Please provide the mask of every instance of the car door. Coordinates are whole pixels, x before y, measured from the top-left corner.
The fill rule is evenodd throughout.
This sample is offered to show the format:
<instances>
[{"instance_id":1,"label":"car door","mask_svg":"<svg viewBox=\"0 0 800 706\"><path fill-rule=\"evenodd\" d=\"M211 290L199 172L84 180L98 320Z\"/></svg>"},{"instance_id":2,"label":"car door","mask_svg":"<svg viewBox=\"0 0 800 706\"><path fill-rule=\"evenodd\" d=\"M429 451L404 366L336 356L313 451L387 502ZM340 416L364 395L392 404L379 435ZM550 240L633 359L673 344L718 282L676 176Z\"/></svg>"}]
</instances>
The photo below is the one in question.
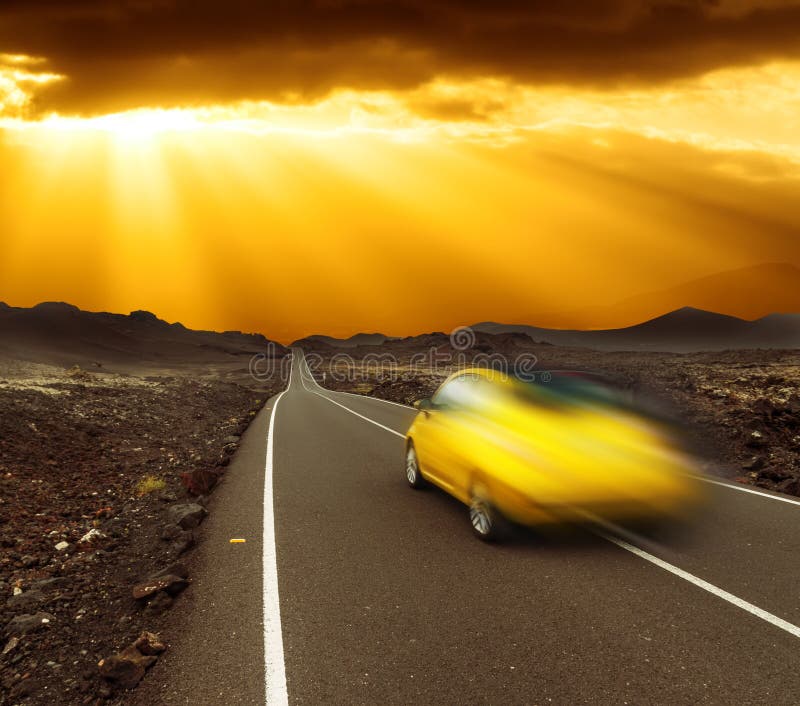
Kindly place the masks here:
<instances>
[{"instance_id":1,"label":"car door","mask_svg":"<svg viewBox=\"0 0 800 706\"><path fill-rule=\"evenodd\" d=\"M466 501L468 492L469 475L472 465L469 460L471 426L474 426L476 375L467 373L456 377L447 382L436 392L431 401L432 405L424 421L423 445L419 446L418 450L425 463L425 470L437 484L458 498Z\"/></svg>"}]
</instances>

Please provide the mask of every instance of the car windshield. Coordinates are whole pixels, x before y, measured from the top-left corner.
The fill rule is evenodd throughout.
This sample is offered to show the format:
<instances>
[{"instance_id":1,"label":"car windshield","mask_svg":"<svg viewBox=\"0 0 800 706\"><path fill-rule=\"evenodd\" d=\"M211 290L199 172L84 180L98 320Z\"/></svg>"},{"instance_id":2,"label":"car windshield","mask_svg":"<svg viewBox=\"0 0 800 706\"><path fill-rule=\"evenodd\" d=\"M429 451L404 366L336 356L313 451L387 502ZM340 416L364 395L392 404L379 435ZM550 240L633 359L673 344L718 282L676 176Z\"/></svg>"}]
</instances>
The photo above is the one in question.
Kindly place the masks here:
<instances>
[{"instance_id":1,"label":"car windshield","mask_svg":"<svg viewBox=\"0 0 800 706\"><path fill-rule=\"evenodd\" d=\"M436 406L447 409L481 409L493 392L492 384L479 375L471 373L465 373L451 380L443 385L431 399Z\"/></svg>"}]
</instances>

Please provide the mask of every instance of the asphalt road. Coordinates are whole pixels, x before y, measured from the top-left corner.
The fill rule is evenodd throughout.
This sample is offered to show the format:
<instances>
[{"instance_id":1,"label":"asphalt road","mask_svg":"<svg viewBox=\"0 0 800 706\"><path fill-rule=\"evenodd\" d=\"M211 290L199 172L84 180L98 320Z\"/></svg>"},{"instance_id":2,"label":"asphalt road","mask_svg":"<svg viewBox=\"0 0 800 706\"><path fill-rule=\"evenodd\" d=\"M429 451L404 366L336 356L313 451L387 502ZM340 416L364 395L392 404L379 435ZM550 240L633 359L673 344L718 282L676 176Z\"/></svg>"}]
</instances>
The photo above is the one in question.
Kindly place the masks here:
<instances>
[{"instance_id":1,"label":"asphalt road","mask_svg":"<svg viewBox=\"0 0 800 706\"><path fill-rule=\"evenodd\" d=\"M195 704L301 703L306 704L568 704L591 703L632 704L798 704L800 694L800 503L770 493L759 494L724 485L709 484L711 503L692 531L667 542L622 540L584 530L544 538L526 533L502 545L485 545L472 537L465 508L438 490L411 491L404 478L402 436L415 414L414 410L378 400L325 390L316 384L297 353L288 390L270 402L250 428L220 490L216 492L195 561L194 582L170 620L171 648L135 692L134 703ZM231 537L246 538L245 544L229 544Z\"/></svg>"}]
</instances>

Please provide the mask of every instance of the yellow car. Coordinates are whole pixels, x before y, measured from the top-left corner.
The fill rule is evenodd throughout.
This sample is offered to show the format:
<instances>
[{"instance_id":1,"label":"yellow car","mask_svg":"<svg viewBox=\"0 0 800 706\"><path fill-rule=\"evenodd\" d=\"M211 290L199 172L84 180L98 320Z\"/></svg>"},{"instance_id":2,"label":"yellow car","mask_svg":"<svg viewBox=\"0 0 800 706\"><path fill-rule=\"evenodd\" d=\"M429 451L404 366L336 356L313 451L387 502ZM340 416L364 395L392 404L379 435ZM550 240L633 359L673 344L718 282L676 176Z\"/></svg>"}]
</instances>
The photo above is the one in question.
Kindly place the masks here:
<instances>
[{"instance_id":1,"label":"yellow car","mask_svg":"<svg viewBox=\"0 0 800 706\"><path fill-rule=\"evenodd\" d=\"M432 482L468 506L473 531L481 539L492 540L502 533L506 520L532 526L597 516L610 521L666 518L681 515L696 506L701 498L692 460L680 447L667 424L635 408L624 395L597 376L584 373L539 373L538 379L527 381L488 369L474 368L452 374L431 398L415 402L418 413L407 434L405 467L408 484L416 489Z\"/></svg>"}]
</instances>

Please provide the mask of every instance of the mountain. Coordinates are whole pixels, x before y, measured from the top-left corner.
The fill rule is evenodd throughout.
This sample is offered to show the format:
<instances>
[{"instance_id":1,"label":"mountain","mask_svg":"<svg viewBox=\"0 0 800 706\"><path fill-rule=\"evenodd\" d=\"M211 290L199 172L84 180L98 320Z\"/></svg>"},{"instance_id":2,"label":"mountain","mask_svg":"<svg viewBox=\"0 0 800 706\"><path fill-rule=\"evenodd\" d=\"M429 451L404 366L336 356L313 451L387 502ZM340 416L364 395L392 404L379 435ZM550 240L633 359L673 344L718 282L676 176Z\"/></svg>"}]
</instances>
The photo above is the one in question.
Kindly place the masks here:
<instances>
[{"instance_id":1,"label":"mountain","mask_svg":"<svg viewBox=\"0 0 800 706\"><path fill-rule=\"evenodd\" d=\"M279 344L269 347L270 341L262 335L235 331L219 332L190 330L178 322L169 324L148 311L135 311L128 315L100 312L88 312L62 302L43 302L31 308L13 307L0 303L0 355L23 360L59 365L88 367L99 363L106 367L122 369L139 366L176 368L199 364L222 365L234 362L244 366L252 355L272 350L277 355L283 355L287 350Z\"/></svg>"},{"instance_id":2,"label":"mountain","mask_svg":"<svg viewBox=\"0 0 800 706\"><path fill-rule=\"evenodd\" d=\"M532 326L484 322L476 324L471 328L487 333L525 333L535 340L562 346L584 347L599 350L641 350L675 352L690 352L704 350L771 348L800 348L800 314L773 314L751 321L690 307L685 307L636 325L624 328L585 331L550 329Z\"/></svg>"},{"instance_id":3,"label":"mountain","mask_svg":"<svg viewBox=\"0 0 800 706\"><path fill-rule=\"evenodd\" d=\"M344 339L318 334L305 337L293 342L292 346L302 346L306 345L313 347L321 345L337 348L353 348L357 346L370 345L381 345L387 341L396 339L380 333L358 333Z\"/></svg>"},{"instance_id":4,"label":"mountain","mask_svg":"<svg viewBox=\"0 0 800 706\"><path fill-rule=\"evenodd\" d=\"M654 291L624 300L614 305L613 310L631 312L631 321L644 320L658 313L671 311L678 304L708 311L719 311L724 303L724 310L747 320L754 320L774 312L800 312L800 269L787 263L763 263L753 266L725 271L690 281L667 289Z\"/></svg>"},{"instance_id":5,"label":"mountain","mask_svg":"<svg viewBox=\"0 0 800 706\"><path fill-rule=\"evenodd\" d=\"M672 287L645 292L608 304L587 305L579 309L564 309L544 310L535 314L540 326L583 329L588 321L594 329L610 329L646 321L682 306L709 311L721 311L748 320L754 320L775 312L800 312L800 269L788 263L762 263L755 265L721 272L688 281Z\"/></svg>"}]
</instances>

